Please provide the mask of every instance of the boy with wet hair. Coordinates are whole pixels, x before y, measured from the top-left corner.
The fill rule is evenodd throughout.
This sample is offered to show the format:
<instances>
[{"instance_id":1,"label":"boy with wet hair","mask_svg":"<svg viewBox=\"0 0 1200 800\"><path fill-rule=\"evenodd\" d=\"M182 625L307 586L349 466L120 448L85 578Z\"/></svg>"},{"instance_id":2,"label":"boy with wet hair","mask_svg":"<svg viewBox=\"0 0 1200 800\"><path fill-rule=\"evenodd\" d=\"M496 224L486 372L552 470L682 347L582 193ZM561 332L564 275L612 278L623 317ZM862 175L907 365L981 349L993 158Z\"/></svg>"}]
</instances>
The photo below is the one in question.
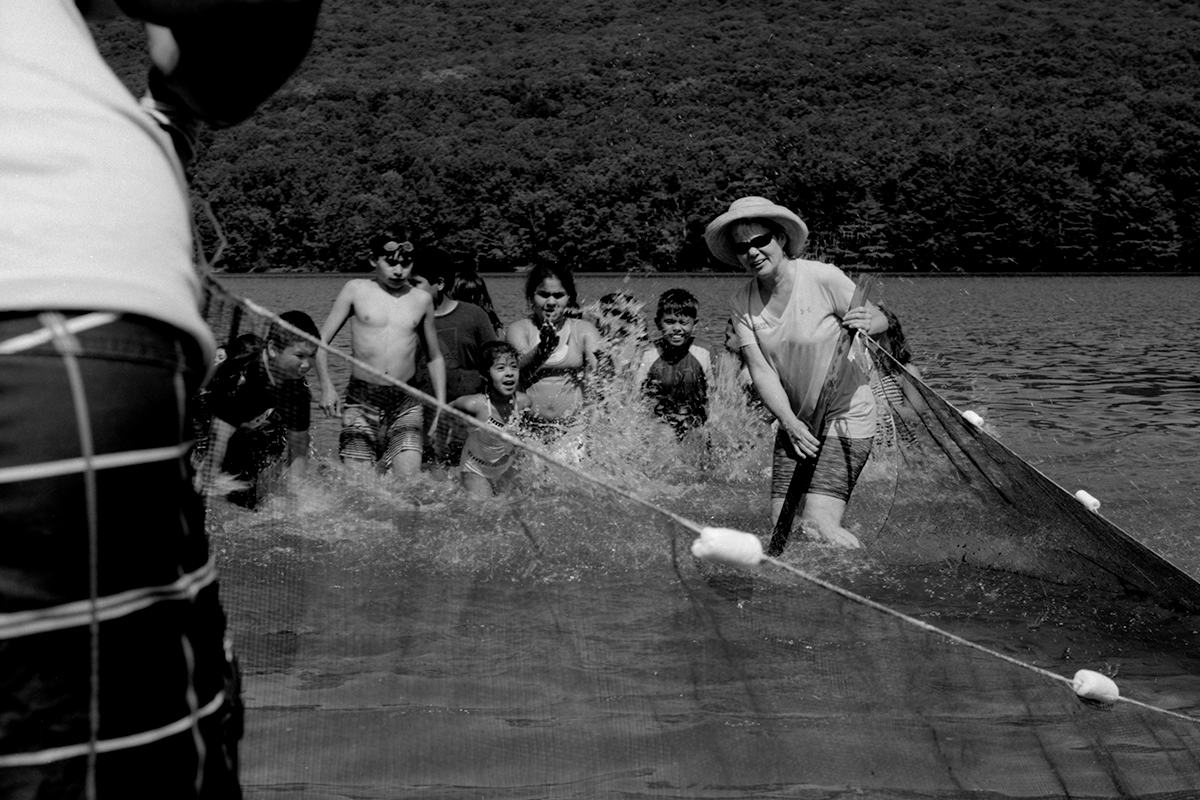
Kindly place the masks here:
<instances>
[{"instance_id":1,"label":"boy with wet hair","mask_svg":"<svg viewBox=\"0 0 1200 800\"><path fill-rule=\"evenodd\" d=\"M410 282L417 288L427 292L434 301L434 323L445 364L447 401L482 390L485 379L481 356L483 345L497 339L494 327L486 312L476 305L450 297L447 291L454 279L455 267L448 254L437 248L416 250Z\"/></svg>"},{"instance_id":2,"label":"boy with wet hair","mask_svg":"<svg viewBox=\"0 0 1200 800\"><path fill-rule=\"evenodd\" d=\"M483 346L497 339L494 326L485 311L477 306L451 297L447 291L454 279L455 266L449 254L439 248L422 248L415 251L410 281L414 287L428 293L434 301L434 324L445 364L446 380L446 401L451 402L460 397L480 392L484 389L486 368L482 359ZM465 425L450 416L441 417L425 448L425 460L447 467L457 463L466 434ZM426 365L421 362L417 386L427 393L431 393L431 383Z\"/></svg>"},{"instance_id":3,"label":"boy with wet hair","mask_svg":"<svg viewBox=\"0 0 1200 800\"><path fill-rule=\"evenodd\" d=\"M669 423L680 440L691 430L707 422L707 388L711 375L711 357L708 350L694 343L694 329L698 319L698 301L689 291L677 288L668 290L659 297L655 321L660 334L654 348L644 354L637 376L637 381L652 404L654 413Z\"/></svg>"},{"instance_id":4,"label":"boy with wet hair","mask_svg":"<svg viewBox=\"0 0 1200 800\"><path fill-rule=\"evenodd\" d=\"M323 342L330 343L348 320L350 325L352 355L372 370L353 365L344 405L331 379L326 350L317 351L316 365L322 391L320 405L327 416L340 416L339 458L356 467L373 466L380 474L392 469L397 476L410 476L419 471L423 447L424 410L420 401L387 379L410 383L417 374L419 353L423 348L434 396L442 403L447 395L445 365L437 337L432 296L425 291L416 291L410 281L415 247L407 227L396 225L371 238L371 262L375 268L374 278L350 280L342 289L320 331Z\"/></svg>"},{"instance_id":5,"label":"boy with wet hair","mask_svg":"<svg viewBox=\"0 0 1200 800\"><path fill-rule=\"evenodd\" d=\"M314 342L276 324L265 342L253 334L245 334L234 341L228 349L231 355L218 366L203 396L203 403L211 417L210 434L197 480L212 487L218 469L246 485L226 494L229 501L253 510L286 470L290 480L300 477L306 472L310 438L311 396L304 377L313 363L317 347ZM302 311L288 311L279 318L316 340L320 334L313 320Z\"/></svg>"}]
</instances>

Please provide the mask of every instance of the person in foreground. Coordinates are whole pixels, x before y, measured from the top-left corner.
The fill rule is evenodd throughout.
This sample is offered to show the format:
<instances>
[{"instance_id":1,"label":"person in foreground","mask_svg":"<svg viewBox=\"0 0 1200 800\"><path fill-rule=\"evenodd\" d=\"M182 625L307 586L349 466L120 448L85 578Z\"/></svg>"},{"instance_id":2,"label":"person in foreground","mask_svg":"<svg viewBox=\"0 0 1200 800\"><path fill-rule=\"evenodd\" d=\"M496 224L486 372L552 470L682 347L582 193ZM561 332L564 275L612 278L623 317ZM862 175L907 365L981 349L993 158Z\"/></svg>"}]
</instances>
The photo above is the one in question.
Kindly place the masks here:
<instances>
[{"instance_id":1,"label":"person in foreground","mask_svg":"<svg viewBox=\"0 0 1200 800\"><path fill-rule=\"evenodd\" d=\"M0 487L0 767L0 798L236 798L241 713L235 669L204 524L204 507L192 484L186 409L213 359L214 341L200 314L185 166L171 133L132 96L101 57L83 15L121 12L151 21L151 86L156 113L169 106L176 119L225 127L246 117L287 78L309 47L320 1L254 4L235 2L4 0L0 4Z\"/></svg>"},{"instance_id":2,"label":"person in foreground","mask_svg":"<svg viewBox=\"0 0 1200 800\"><path fill-rule=\"evenodd\" d=\"M289 483L304 475L308 459L311 396L304 378L315 357L316 345L280 326L273 326L266 342L259 341L229 349L238 353L219 364L203 395L206 413L211 414L210 433L199 472L202 481L212 480L219 470L248 485L227 494L230 502L253 509L286 472ZM289 311L279 317L314 339L320 337L316 325L305 312ZM259 337L246 333L241 339Z\"/></svg>"},{"instance_id":3,"label":"person in foreground","mask_svg":"<svg viewBox=\"0 0 1200 800\"><path fill-rule=\"evenodd\" d=\"M482 423L510 433L514 431L522 413L530 407L531 402L525 393L518 391L519 375L518 352L506 342L490 342L483 347L483 358L487 371L487 384L484 392L460 397L451 403L453 407L473 416ZM515 446L487 429L472 426L466 438L460 461L461 476L465 487L473 497L484 499L493 496L496 487L512 466Z\"/></svg>"},{"instance_id":4,"label":"person in foreground","mask_svg":"<svg viewBox=\"0 0 1200 800\"><path fill-rule=\"evenodd\" d=\"M568 268L554 264L542 264L531 269L526 282L526 297L531 307L530 317L516 321L506 331L506 340L518 350L523 390L528 392L537 429L547 438L558 438L577 422L583 407L586 378L596 370L600 334L591 322L570 317L568 312L578 307L574 278Z\"/></svg>"},{"instance_id":5,"label":"person in foreground","mask_svg":"<svg viewBox=\"0 0 1200 800\"><path fill-rule=\"evenodd\" d=\"M327 351L317 351L316 368L322 391L320 405L327 416L341 416L342 428L339 440L339 458L360 468L372 466L382 474L393 468L396 476L412 476L420 470L423 447L424 407L418 399L386 379L410 383L417 373L418 349L424 346L429 376L437 401L446 402L446 375L434 321L434 301L429 293L416 290L410 282L414 248L408 230L398 225L372 237L370 245L375 274L372 279L352 279L342 288L321 328L321 339L328 344L349 320L352 354L375 372L353 365L344 406L330 375Z\"/></svg>"},{"instance_id":6,"label":"person in foreground","mask_svg":"<svg viewBox=\"0 0 1200 800\"><path fill-rule=\"evenodd\" d=\"M842 526L842 517L853 487L869 455L875 431L875 408L867 374L859 363L846 364L832 393L822 428L815 431L813 416L843 328L875 335L886 329L886 318L871 302L851 309L855 284L833 265L798 258L807 239L808 229L797 214L762 197L743 197L707 226L704 239L718 260L745 268L753 278L732 297L731 309L737 341L759 396L780 424L774 448L771 493L773 523L779 517L791 478L800 460L816 459L815 469L798 507L804 528L827 542L847 547L860 547L857 538Z\"/></svg>"}]
</instances>

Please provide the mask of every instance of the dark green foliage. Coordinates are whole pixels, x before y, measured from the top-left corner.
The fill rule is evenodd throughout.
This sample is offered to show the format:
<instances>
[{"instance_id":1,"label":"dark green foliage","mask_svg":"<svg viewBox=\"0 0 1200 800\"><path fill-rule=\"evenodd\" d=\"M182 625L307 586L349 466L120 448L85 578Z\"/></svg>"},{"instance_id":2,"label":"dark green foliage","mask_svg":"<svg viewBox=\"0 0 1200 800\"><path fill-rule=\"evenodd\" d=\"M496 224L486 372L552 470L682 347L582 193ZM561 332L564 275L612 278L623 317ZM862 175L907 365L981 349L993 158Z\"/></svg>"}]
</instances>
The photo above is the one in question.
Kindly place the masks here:
<instances>
[{"instance_id":1,"label":"dark green foliage","mask_svg":"<svg viewBox=\"0 0 1200 800\"><path fill-rule=\"evenodd\" d=\"M1191 270L1200 237L1200 11L1175 0L954 2L950 0L741 1L540 0L512 3L454 0L415 4L360 0L327 0L312 53L295 77L246 124L207 135L195 172L198 193L210 200L228 234L227 270L349 270L361 267L368 234L396 218L406 220L461 261L489 271L560 259L579 270L725 269L709 258L700 236L704 224L741 194L763 194L796 209L811 226L811 251L836 263L894 270ZM140 91L143 63L137 31L109 23L99 33L124 78Z\"/></svg>"}]
</instances>

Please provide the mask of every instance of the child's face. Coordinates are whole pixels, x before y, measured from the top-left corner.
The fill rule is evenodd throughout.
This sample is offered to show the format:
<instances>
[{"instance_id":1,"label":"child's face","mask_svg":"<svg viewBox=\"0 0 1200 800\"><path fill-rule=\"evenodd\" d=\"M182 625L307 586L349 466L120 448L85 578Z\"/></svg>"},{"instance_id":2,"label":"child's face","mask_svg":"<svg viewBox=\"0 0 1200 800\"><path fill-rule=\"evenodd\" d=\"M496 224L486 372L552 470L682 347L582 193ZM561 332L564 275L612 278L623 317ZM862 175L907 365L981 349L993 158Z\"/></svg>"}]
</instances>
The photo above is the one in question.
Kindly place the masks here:
<instances>
[{"instance_id":1,"label":"child's face","mask_svg":"<svg viewBox=\"0 0 1200 800\"><path fill-rule=\"evenodd\" d=\"M539 324L545 321L556 323L566 310L569 300L568 295L560 280L554 278L546 278L537 288L532 297L532 302L535 319Z\"/></svg>"},{"instance_id":2,"label":"child's face","mask_svg":"<svg viewBox=\"0 0 1200 800\"><path fill-rule=\"evenodd\" d=\"M516 358L509 354L502 354L497 357L489 370L489 376L492 387L498 393L506 397L511 397L517 390L519 371Z\"/></svg>"},{"instance_id":3,"label":"child's face","mask_svg":"<svg viewBox=\"0 0 1200 800\"><path fill-rule=\"evenodd\" d=\"M392 255L378 257L374 260L377 281L386 288L399 289L410 285L410 280L413 262L410 258L405 258L403 253L398 258Z\"/></svg>"},{"instance_id":4,"label":"child's face","mask_svg":"<svg viewBox=\"0 0 1200 800\"><path fill-rule=\"evenodd\" d=\"M676 313L666 313L656 322L664 342L673 347L681 346L693 338L693 330L696 324L696 318Z\"/></svg>"},{"instance_id":5,"label":"child's face","mask_svg":"<svg viewBox=\"0 0 1200 800\"><path fill-rule=\"evenodd\" d=\"M286 346L280 349L272 349L272 371L278 376L284 379L296 379L301 378L307 373L311 366L317 350L316 345L309 342L301 341Z\"/></svg>"}]
</instances>

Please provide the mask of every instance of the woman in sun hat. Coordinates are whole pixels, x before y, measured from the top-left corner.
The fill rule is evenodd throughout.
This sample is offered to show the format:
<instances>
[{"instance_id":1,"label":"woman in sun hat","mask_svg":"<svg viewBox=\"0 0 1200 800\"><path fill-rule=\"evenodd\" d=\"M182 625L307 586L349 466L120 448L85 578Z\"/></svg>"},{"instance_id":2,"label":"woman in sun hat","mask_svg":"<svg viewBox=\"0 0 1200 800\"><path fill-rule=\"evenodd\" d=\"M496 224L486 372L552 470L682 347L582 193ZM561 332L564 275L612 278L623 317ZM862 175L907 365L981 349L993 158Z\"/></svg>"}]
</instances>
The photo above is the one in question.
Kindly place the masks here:
<instances>
[{"instance_id":1,"label":"woman in sun hat","mask_svg":"<svg viewBox=\"0 0 1200 800\"><path fill-rule=\"evenodd\" d=\"M860 547L858 539L841 525L842 516L854 484L870 452L875 426L875 408L868 378L860 362L847 365L829 403L823 430L811 430L812 417L843 328L877 335L887 329L887 318L871 303L851 309L855 285L842 271L832 265L798 258L809 234L805 223L792 211L760 196L740 198L706 227L705 240L713 256L726 263L743 267L754 277L733 296L731 308L736 340L760 397L779 423L774 452L771 495L773 520L779 516L789 483L799 460L817 458L816 469L800 503L802 525L826 541L848 547Z\"/></svg>"}]
</instances>

